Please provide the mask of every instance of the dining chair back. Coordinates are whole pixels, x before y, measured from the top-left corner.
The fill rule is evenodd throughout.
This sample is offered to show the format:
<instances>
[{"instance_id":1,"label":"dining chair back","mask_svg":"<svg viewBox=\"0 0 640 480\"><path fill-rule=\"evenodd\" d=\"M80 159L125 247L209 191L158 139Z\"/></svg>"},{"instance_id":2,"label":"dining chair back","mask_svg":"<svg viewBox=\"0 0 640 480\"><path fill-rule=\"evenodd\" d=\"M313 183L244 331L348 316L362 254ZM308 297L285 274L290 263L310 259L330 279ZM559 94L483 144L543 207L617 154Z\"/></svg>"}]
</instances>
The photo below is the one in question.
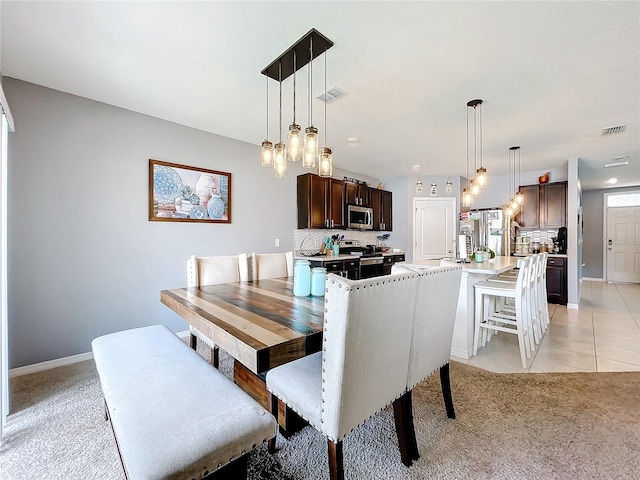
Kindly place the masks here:
<instances>
[{"instance_id":1,"label":"dining chair back","mask_svg":"<svg viewBox=\"0 0 640 480\"><path fill-rule=\"evenodd\" d=\"M293 251L282 253L258 254L254 252L250 254L250 258L251 270L250 275L252 280L257 280L293 276Z\"/></svg>"}]
</instances>

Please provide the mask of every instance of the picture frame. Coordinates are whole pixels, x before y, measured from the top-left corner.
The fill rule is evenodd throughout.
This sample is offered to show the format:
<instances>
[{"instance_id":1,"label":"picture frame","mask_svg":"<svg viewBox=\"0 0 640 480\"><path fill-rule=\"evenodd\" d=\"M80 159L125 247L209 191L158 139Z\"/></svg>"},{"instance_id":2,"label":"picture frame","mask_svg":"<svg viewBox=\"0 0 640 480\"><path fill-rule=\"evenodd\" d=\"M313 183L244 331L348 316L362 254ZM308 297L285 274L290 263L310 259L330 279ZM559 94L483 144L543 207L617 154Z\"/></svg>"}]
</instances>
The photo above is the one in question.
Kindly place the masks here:
<instances>
[{"instance_id":1,"label":"picture frame","mask_svg":"<svg viewBox=\"0 0 640 480\"><path fill-rule=\"evenodd\" d=\"M231 223L231 173L156 160L149 158L149 221L215 223Z\"/></svg>"}]
</instances>

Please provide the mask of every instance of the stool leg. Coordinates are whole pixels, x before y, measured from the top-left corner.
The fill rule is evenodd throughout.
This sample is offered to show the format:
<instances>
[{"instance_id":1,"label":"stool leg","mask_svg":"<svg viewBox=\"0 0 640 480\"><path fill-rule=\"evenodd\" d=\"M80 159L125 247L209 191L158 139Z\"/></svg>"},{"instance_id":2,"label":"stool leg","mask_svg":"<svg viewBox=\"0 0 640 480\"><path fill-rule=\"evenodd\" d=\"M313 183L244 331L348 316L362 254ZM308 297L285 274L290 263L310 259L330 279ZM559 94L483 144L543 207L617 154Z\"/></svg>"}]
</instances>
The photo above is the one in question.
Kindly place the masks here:
<instances>
[{"instance_id":1,"label":"stool leg","mask_svg":"<svg viewBox=\"0 0 640 480\"><path fill-rule=\"evenodd\" d=\"M483 320L482 316L483 308L483 295L481 290L478 287L475 292L475 308L474 321L475 327L473 349L473 356L477 355L478 346L479 338L480 324Z\"/></svg>"}]
</instances>

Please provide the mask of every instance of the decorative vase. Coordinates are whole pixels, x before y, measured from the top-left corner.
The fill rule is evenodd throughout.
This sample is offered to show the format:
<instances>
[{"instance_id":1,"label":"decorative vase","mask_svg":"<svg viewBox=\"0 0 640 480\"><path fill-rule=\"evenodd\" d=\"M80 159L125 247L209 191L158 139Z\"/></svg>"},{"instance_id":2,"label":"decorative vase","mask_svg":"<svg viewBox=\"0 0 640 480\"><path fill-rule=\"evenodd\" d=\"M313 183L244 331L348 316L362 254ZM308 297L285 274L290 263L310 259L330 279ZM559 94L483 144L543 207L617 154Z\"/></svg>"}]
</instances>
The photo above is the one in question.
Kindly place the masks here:
<instances>
[{"instance_id":1,"label":"decorative vase","mask_svg":"<svg viewBox=\"0 0 640 480\"><path fill-rule=\"evenodd\" d=\"M207 207L208 213L210 218L215 219L219 219L223 216L225 209L225 205L222 199L220 194L214 193L211 198L208 202Z\"/></svg>"}]
</instances>

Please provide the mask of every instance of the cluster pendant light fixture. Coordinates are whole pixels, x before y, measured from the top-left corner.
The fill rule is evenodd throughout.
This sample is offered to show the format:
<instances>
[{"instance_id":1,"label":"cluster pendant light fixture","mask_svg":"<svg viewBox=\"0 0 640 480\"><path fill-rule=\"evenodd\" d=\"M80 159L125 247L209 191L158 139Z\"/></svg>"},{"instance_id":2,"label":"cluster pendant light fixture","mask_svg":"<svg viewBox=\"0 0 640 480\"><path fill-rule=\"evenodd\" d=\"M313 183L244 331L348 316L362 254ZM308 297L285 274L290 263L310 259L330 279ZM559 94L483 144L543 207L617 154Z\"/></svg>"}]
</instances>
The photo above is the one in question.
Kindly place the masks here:
<instances>
[{"instance_id":1,"label":"cluster pendant light fixture","mask_svg":"<svg viewBox=\"0 0 640 480\"><path fill-rule=\"evenodd\" d=\"M510 199L505 208L505 212L506 216L511 217L517 213L524 201L524 194L519 190L521 161L520 146L513 146L509 148L509 154L508 165L509 169L508 182L509 183L508 190L508 196ZM515 193L513 197L510 195L513 190ZM512 170L513 172L513 187L512 184Z\"/></svg>"},{"instance_id":2,"label":"cluster pendant light fixture","mask_svg":"<svg viewBox=\"0 0 640 480\"><path fill-rule=\"evenodd\" d=\"M287 168L286 164L287 160L295 162L301 159L303 167L313 169L318 161L319 168L318 172L320 176L332 176L332 149L326 146L320 149L318 143L318 130L313 124L312 96L313 80L313 61L320 53L325 53L325 92L326 90L326 51L333 46L332 42L313 28L308 33L295 43L261 72L267 79L267 139L262 143L261 162L263 166L273 166L277 177L283 177ZM308 105L309 125L302 136L301 127L296 122L296 72L309 63L308 74ZM279 118L280 140L274 147L268 139L268 84L269 78L279 81L280 93ZM282 141L282 82L293 74L293 120L290 126L286 146ZM324 139L326 144L326 101L325 104L325 126Z\"/></svg>"},{"instance_id":3,"label":"cluster pendant light fixture","mask_svg":"<svg viewBox=\"0 0 640 480\"><path fill-rule=\"evenodd\" d=\"M482 189L486 187L488 182L486 169L483 165L482 150L482 107L483 100L479 99L474 99L467 103L467 165L467 178L469 178L469 158L470 150L473 150L473 157L475 174L474 178L470 180L468 186L463 191L463 206L468 207L472 206L473 202L473 198L480 194ZM470 131L469 122L471 117L472 123L472 138L470 138Z\"/></svg>"}]
</instances>

